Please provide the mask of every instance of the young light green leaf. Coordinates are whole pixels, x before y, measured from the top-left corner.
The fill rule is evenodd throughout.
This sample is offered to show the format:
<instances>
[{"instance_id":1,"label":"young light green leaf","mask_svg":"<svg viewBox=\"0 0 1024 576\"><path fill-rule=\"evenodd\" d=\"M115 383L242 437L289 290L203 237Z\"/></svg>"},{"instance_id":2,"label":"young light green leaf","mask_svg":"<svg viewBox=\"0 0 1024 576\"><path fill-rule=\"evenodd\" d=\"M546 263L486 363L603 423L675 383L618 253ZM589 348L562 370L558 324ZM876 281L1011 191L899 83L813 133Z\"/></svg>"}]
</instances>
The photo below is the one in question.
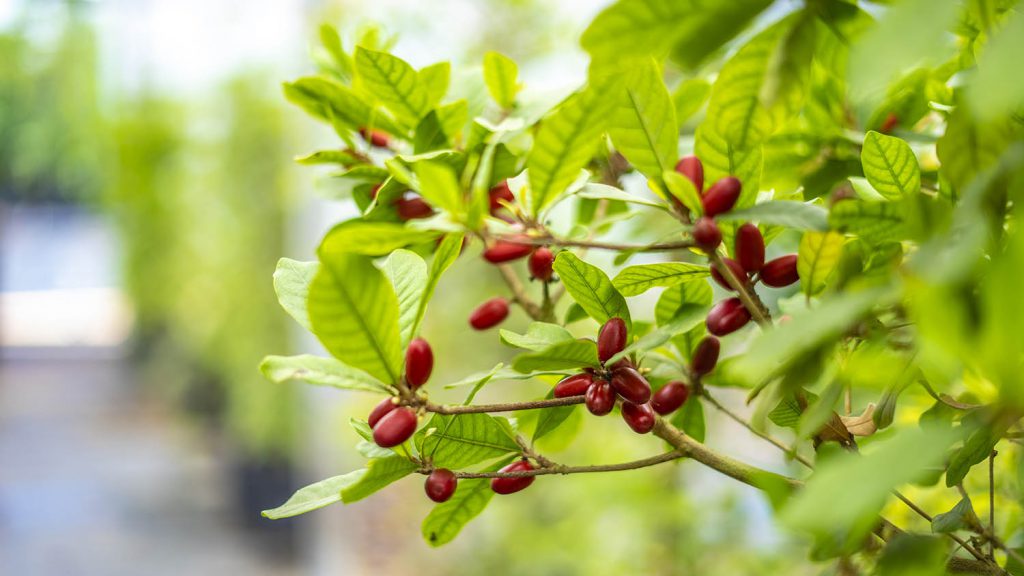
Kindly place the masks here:
<instances>
[{"instance_id":1,"label":"young light green leaf","mask_svg":"<svg viewBox=\"0 0 1024 576\"><path fill-rule=\"evenodd\" d=\"M803 292L809 296L817 294L823 290L828 280L838 265L844 241L843 235L835 232L819 232L809 231L804 233L799 246L797 266Z\"/></svg>"},{"instance_id":2,"label":"young light green leaf","mask_svg":"<svg viewBox=\"0 0 1024 576\"><path fill-rule=\"evenodd\" d=\"M349 366L335 359L309 355L287 356L271 356L264 357L259 368L266 378L275 383L281 383L291 380L300 380L309 384L352 390L357 390L388 394L391 392L384 383L365 372Z\"/></svg>"},{"instance_id":3,"label":"young light green leaf","mask_svg":"<svg viewBox=\"0 0 1024 576\"><path fill-rule=\"evenodd\" d=\"M713 297L712 289L707 282L689 282L670 287L663 292L655 307L655 319L658 326L665 326L684 315L688 315L692 306L701 306L706 307L711 304Z\"/></svg>"},{"instance_id":4,"label":"young light green leaf","mask_svg":"<svg viewBox=\"0 0 1024 576\"><path fill-rule=\"evenodd\" d=\"M898 200L918 193L920 189L920 170L917 159L909 145L901 139L885 135L870 130L865 137L861 155L861 160L865 177L877 191L889 200Z\"/></svg>"},{"instance_id":5,"label":"young light green leaf","mask_svg":"<svg viewBox=\"0 0 1024 576\"><path fill-rule=\"evenodd\" d=\"M339 122L354 131L371 124L390 133L401 133L389 119L381 115L375 115L370 105L348 87L338 82L320 77L305 77L292 82L283 84L283 89L286 99L298 106L313 117L329 122ZM375 122L370 121L375 117Z\"/></svg>"},{"instance_id":6,"label":"young light green leaf","mask_svg":"<svg viewBox=\"0 0 1024 576\"><path fill-rule=\"evenodd\" d=\"M654 59L646 59L622 73L616 84L622 83L616 91L616 106L610 117L608 130L616 149L638 169L650 179L659 180L664 172L672 170L678 157L678 131L673 103L663 80L660 67Z\"/></svg>"},{"instance_id":7,"label":"young light green leaf","mask_svg":"<svg viewBox=\"0 0 1024 576\"><path fill-rule=\"evenodd\" d=\"M380 52L357 46L355 53L355 65L358 78L366 93L372 94L409 127L414 127L429 109L429 99L428 92L420 82L418 74L415 69L403 60L385 52Z\"/></svg>"},{"instance_id":8,"label":"young light green leaf","mask_svg":"<svg viewBox=\"0 0 1024 576\"><path fill-rule=\"evenodd\" d=\"M611 200L648 206L665 210L668 208L662 203L633 194L612 186L593 182L588 182L577 192L573 196L578 198L603 200Z\"/></svg>"},{"instance_id":9,"label":"young light green leaf","mask_svg":"<svg viewBox=\"0 0 1024 576\"><path fill-rule=\"evenodd\" d=\"M445 210L457 217L464 212L462 192L458 184L454 171L446 164L434 161L421 161L414 164L414 170L418 180L420 193L429 203Z\"/></svg>"},{"instance_id":10,"label":"young light green leaf","mask_svg":"<svg viewBox=\"0 0 1024 576\"><path fill-rule=\"evenodd\" d=\"M607 118L614 104L614 100L592 86L572 95L542 120L527 160L527 167L530 187L529 206L532 215L536 215L576 180L582 170L593 156L600 141L599 137L605 129Z\"/></svg>"},{"instance_id":11,"label":"young light green leaf","mask_svg":"<svg viewBox=\"0 0 1024 576\"><path fill-rule=\"evenodd\" d=\"M542 371L553 371L587 367L600 368L600 363L598 359L596 343L592 340L578 339L558 342L540 350L522 354L516 357L513 363L513 368L520 372L526 373Z\"/></svg>"},{"instance_id":12,"label":"young light green leaf","mask_svg":"<svg viewBox=\"0 0 1024 576\"><path fill-rule=\"evenodd\" d=\"M469 114L468 103L464 98L450 103L439 106L435 111L439 122L443 131L446 136L449 143L456 143L461 142L461 134L469 119Z\"/></svg>"},{"instance_id":13,"label":"young light green leaf","mask_svg":"<svg viewBox=\"0 0 1024 576\"><path fill-rule=\"evenodd\" d=\"M345 167L356 166L361 161L349 151L341 150L323 150L314 152L301 156L295 157L295 162L305 165L338 164Z\"/></svg>"},{"instance_id":14,"label":"young light green leaf","mask_svg":"<svg viewBox=\"0 0 1024 576\"><path fill-rule=\"evenodd\" d=\"M356 254L370 256L381 256L389 254L394 250L416 244L431 242L439 236L439 232L408 227L400 223L354 219L337 225L328 232L322 241L320 252L327 255L342 254Z\"/></svg>"},{"instance_id":15,"label":"young light green leaf","mask_svg":"<svg viewBox=\"0 0 1024 576\"><path fill-rule=\"evenodd\" d=\"M428 304L432 297L440 278L458 257L462 248L464 236L460 234L447 234L443 239L437 249L431 262L427 281L423 295L420 299L411 333L415 336L417 334Z\"/></svg>"},{"instance_id":16,"label":"young light green leaf","mask_svg":"<svg viewBox=\"0 0 1024 576\"><path fill-rule=\"evenodd\" d=\"M853 234L867 242L876 245L881 243L900 239L904 236L905 207L900 203L867 201L855 199L847 199L834 204L827 218L832 228L842 233Z\"/></svg>"},{"instance_id":17,"label":"young light green leaf","mask_svg":"<svg viewBox=\"0 0 1024 576\"><path fill-rule=\"evenodd\" d=\"M341 499L346 504L358 501L369 496L392 483L410 474L417 469L418 465L404 456L396 456L372 459L367 464L367 468L361 471L362 473L355 482L343 486L341 490Z\"/></svg>"},{"instance_id":18,"label":"young light green leaf","mask_svg":"<svg viewBox=\"0 0 1024 576\"><path fill-rule=\"evenodd\" d=\"M740 179L742 186L741 195L736 204L736 208L745 208L754 204L758 194L763 161L762 146L756 145L749 148L740 148L727 141L710 126L707 121L698 126L695 137L695 153L703 163L706 188L725 176L731 175Z\"/></svg>"},{"instance_id":19,"label":"young light green leaf","mask_svg":"<svg viewBox=\"0 0 1024 576\"><path fill-rule=\"evenodd\" d=\"M291 517L318 509L342 500L341 492L344 488L353 484L361 478L366 470L357 470L344 475L332 477L304 487L295 492L285 503L278 507L262 511L262 516L271 519L278 519Z\"/></svg>"},{"instance_id":20,"label":"young light green leaf","mask_svg":"<svg viewBox=\"0 0 1024 576\"><path fill-rule=\"evenodd\" d=\"M325 253L321 247L321 268L311 284L308 305L313 332L330 353L348 365L361 369L386 383L397 382L401 374L402 354L398 321L398 302L394 291L382 272L374 266L371 258L345 253Z\"/></svg>"},{"instance_id":21,"label":"young light green leaf","mask_svg":"<svg viewBox=\"0 0 1024 576\"><path fill-rule=\"evenodd\" d=\"M471 414L447 415L435 414L416 436L416 442L421 454L432 455L435 466L444 467L457 470L512 453L521 451L506 419L485 414L469 413Z\"/></svg>"},{"instance_id":22,"label":"young light green leaf","mask_svg":"<svg viewBox=\"0 0 1024 576\"><path fill-rule=\"evenodd\" d=\"M451 146L451 142L442 124L437 111L433 110L426 114L416 127L413 139L413 147L414 153L419 154L427 153L448 148Z\"/></svg>"},{"instance_id":23,"label":"young light green leaf","mask_svg":"<svg viewBox=\"0 0 1024 576\"><path fill-rule=\"evenodd\" d=\"M691 78L683 81L677 86L672 95L676 113L677 125L680 127L704 105L711 91L711 85L708 81L701 78Z\"/></svg>"},{"instance_id":24,"label":"young light green leaf","mask_svg":"<svg viewBox=\"0 0 1024 576\"><path fill-rule=\"evenodd\" d=\"M560 325L541 322L533 322L529 327L527 333L522 335L504 329L500 330L500 338L503 343L510 346L537 351L545 349L557 343L575 339L571 333Z\"/></svg>"},{"instance_id":25,"label":"young light green leaf","mask_svg":"<svg viewBox=\"0 0 1024 576\"><path fill-rule=\"evenodd\" d=\"M384 263L383 270L390 280L398 300L399 326L403 350L413 337L413 329L416 323L418 311L425 293L428 279L427 265L419 255L404 249L393 251Z\"/></svg>"},{"instance_id":26,"label":"young light green leaf","mask_svg":"<svg viewBox=\"0 0 1024 576\"><path fill-rule=\"evenodd\" d=\"M620 360L638 351L647 351L658 347L664 344L674 337L692 329L703 321L707 312L707 306L691 304L685 306L671 322L647 333L642 337L626 346L623 350L610 357L604 364L613 365Z\"/></svg>"},{"instance_id":27,"label":"young light green leaf","mask_svg":"<svg viewBox=\"0 0 1024 576\"><path fill-rule=\"evenodd\" d=\"M504 109L512 109L520 86L517 81L518 73L518 68L515 62L506 56L494 51L487 51L484 56L483 70L487 89L496 103Z\"/></svg>"},{"instance_id":28,"label":"young light green leaf","mask_svg":"<svg viewBox=\"0 0 1024 576\"><path fill-rule=\"evenodd\" d=\"M705 278L710 275L709 267L696 264L683 262L665 262L659 263L637 265L626 267L616 276L612 282L615 288L624 296L630 297L639 295L654 287L668 287Z\"/></svg>"},{"instance_id":29,"label":"young light green leaf","mask_svg":"<svg viewBox=\"0 0 1024 576\"><path fill-rule=\"evenodd\" d=\"M665 171L662 176L669 193L683 204L693 215L701 215L703 211L700 192L696 190L694 184L687 178L677 172L674 169Z\"/></svg>"},{"instance_id":30,"label":"young light green leaf","mask_svg":"<svg viewBox=\"0 0 1024 576\"><path fill-rule=\"evenodd\" d=\"M427 108L433 108L438 106L446 94L448 90L450 78L450 70L451 66L449 62L439 62L434 64L426 66L418 71L418 81L425 91L427 95Z\"/></svg>"},{"instance_id":31,"label":"young light green leaf","mask_svg":"<svg viewBox=\"0 0 1024 576\"><path fill-rule=\"evenodd\" d=\"M274 288L279 302L283 309L301 325L308 330L312 330L307 309L307 301L310 284L320 268L319 262L302 262L281 257L273 275Z\"/></svg>"},{"instance_id":32,"label":"young light green leaf","mask_svg":"<svg viewBox=\"0 0 1024 576\"><path fill-rule=\"evenodd\" d=\"M816 204L792 201L768 201L739 210L733 210L716 216L716 220L727 221L753 221L768 225L781 226L794 229L816 231L823 232L829 230L829 212L824 208Z\"/></svg>"},{"instance_id":33,"label":"young light green leaf","mask_svg":"<svg viewBox=\"0 0 1024 576\"><path fill-rule=\"evenodd\" d=\"M580 260L573 252L561 251L554 261L554 270L559 276L573 300L581 306L591 318L602 324L612 317L622 318L629 328L631 319L628 307L624 298L616 289L605 273L599 268Z\"/></svg>"}]
</instances>

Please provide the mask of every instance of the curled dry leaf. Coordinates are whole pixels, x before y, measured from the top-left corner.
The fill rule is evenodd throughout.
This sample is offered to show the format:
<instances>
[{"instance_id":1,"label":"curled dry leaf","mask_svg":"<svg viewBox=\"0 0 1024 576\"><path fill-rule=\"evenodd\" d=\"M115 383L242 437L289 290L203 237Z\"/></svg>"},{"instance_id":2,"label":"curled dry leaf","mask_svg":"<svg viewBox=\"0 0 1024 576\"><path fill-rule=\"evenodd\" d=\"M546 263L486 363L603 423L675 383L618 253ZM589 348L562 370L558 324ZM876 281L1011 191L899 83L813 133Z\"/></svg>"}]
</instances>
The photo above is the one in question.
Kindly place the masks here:
<instances>
[{"instance_id":1,"label":"curled dry leaf","mask_svg":"<svg viewBox=\"0 0 1024 576\"><path fill-rule=\"evenodd\" d=\"M860 415L854 416L840 416L840 419L851 435L858 436L871 436L877 431L877 427L874 421L873 417L876 407L875 403L870 403Z\"/></svg>"}]
</instances>

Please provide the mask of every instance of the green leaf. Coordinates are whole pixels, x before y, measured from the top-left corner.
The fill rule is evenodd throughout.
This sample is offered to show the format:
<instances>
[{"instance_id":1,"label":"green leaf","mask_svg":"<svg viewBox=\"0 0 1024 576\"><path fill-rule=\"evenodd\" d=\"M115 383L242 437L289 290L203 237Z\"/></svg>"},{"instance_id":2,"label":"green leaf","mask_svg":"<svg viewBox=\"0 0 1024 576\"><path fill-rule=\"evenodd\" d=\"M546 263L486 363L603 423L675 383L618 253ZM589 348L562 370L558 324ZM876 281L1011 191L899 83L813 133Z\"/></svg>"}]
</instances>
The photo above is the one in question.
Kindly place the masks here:
<instances>
[{"instance_id":1,"label":"green leaf","mask_svg":"<svg viewBox=\"0 0 1024 576\"><path fill-rule=\"evenodd\" d=\"M409 127L414 127L429 109L429 99L428 92L420 82L418 74L414 68L403 60L385 52L380 52L357 46L355 53L355 64L358 77L366 93L372 94Z\"/></svg>"},{"instance_id":2,"label":"green leaf","mask_svg":"<svg viewBox=\"0 0 1024 576\"><path fill-rule=\"evenodd\" d=\"M842 251L844 239L841 234L834 232L816 232L810 231L804 233L799 246L797 266L799 275L804 293L811 297L823 290L828 280L838 265Z\"/></svg>"},{"instance_id":3,"label":"green leaf","mask_svg":"<svg viewBox=\"0 0 1024 576\"><path fill-rule=\"evenodd\" d=\"M399 223L372 221L353 219L339 224L326 233L320 248L321 254L331 255L338 254L354 254L370 256L381 256L389 254L394 250L416 244L422 244L435 240L439 234L435 231L412 228Z\"/></svg>"},{"instance_id":4,"label":"green leaf","mask_svg":"<svg viewBox=\"0 0 1024 576\"><path fill-rule=\"evenodd\" d=\"M490 487L490 479L462 479L458 482L456 491L448 501L436 505L423 521L421 531L426 542L433 547L439 547L453 540L467 523L481 513L490 501L494 494Z\"/></svg>"},{"instance_id":5,"label":"green leaf","mask_svg":"<svg viewBox=\"0 0 1024 576\"><path fill-rule=\"evenodd\" d=\"M691 78L681 82L673 92L672 97L675 108L678 127L682 127L689 118L698 112L710 95L711 85L708 81L701 78Z\"/></svg>"},{"instance_id":6,"label":"green leaf","mask_svg":"<svg viewBox=\"0 0 1024 576\"><path fill-rule=\"evenodd\" d=\"M672 417L672 424L681 429L689 436L698 442L704 442L706 431L705 417L703 407L698 398L694 397L689 399Z\"/></svg>"},{"instance_id":7,"label":"green leaf","mask_svg":"<svg viewBox=\"0 0 1024 576\"><path fill-rule=\"evenodd\" d=\"M614 317L622 318L629 328L631 325L631 319L628 307L624 298L616 289L605 273L600 269L579 259L576 255L568 251L562 251L557 256L554 263L554 270L559 276L573 300L581 306L591 318L601 324Z\"/></svg>"},{"instance_id":8,"label":"green leaf","mask_svg":"<svg viewBox=\"0 0 1024 576\"><path fill-rule=\"evenodd\" d=\"M655 309L655 318L658 326L665 326L685 314L695 305L705 307L711 304L713 297L712 288L705 282L694 282L681 284L665 290L659 299Z\"/></svg>"},{"instance_id":9,"label":"green leaf","mask_svg":"<svg viewBox=\"0 0 1024 576\"><path fill-rule=\"evenodd\" d=\"M690 304L685 306L672 321L649 332L640 338L629 344L625 348L608 359L604 364L613 365L620 360L638 351L648 351L663 345L674 337L690 330L704 321L707 313L707 306Z\"/></svg>"},{"instance_id":10,"label":"green leaf","mask_svg":"<svg viewBox=\"0 0 1024 576\"><path fill-rule=\"evenodd\" d=\"M968 529L977 523L977 518L971 502L969 498L962 498L950 511L935 515L931 522L931 528L933 533L952 533L958 530Z\"/></svg>"},{"instance_id":11,"label":"green leaf","mask_svg":"<svg viewBox=\"0 0 1024 576\"><path fill-rule=\"evenodd\" d=\"M767 416L770 421L779 427L796 429L798 425L803 411L799 403L794 395L786 395L781 399L776 407L769 412ZM807 393L809 401L817 397Z\"/></svg>"},{"instance_id":12,"label":"green leaf","mask_svg":"<svg viewBox=\"0 0 1024 576\"><path fill-rule=\"evenodd\" d=\"M431 262L427 281L423 295L420 300L412 330L413 335L417 334L422 320L425 315L427 306L435 291L440 278L458 257L462 248L464 236L460 234L448 234L443 239L437 249Z\"/></svg>"},{"instance_id":13,"label":"green leaf","mask_svg":"<svg viewBox=\"0 0 1024 576\"><path fill-rule=\"evenodd\" d=\"M405 348L414 336L413 331L417 322L417 317L426 289L428 277L426 264L420 256L407 250L400 249L391 253L385 262L383 267L384 271L392 283L398 302L400 335L402 348Z\"/></svg>"},{"instance_id":14,"label":"green leaf","mask_svg":"<svg viewBox=\"0 0 1024 576\"><path fill-rule=\"evenodd\" d=\"M954 189L963 192L974 179L997 163L1006 150L1007 146L1017 135L1009 122L999 121L982 123L969 114L967 109L959 107L949 118L945 132L936 144L936 153L941 163L941 172L951 183Z\"/></svg>"},{"instance_id":15,"label":"green leaf","mask_svg":"<svg viewBox=\"0 0 1024 576\"><path fill-rule=\"evenodd\" d=\"M535 442L557 429L571 416L578 405L568 405L538 410L537 423L531 441ZM553 397L550 392L548 397Z\"/></svg>"},{"instance_id":16,"label":"green leaf","mask_svg":"<svg viewBox=\"0 0 1024 576\"><path fill-rule=\"evenodd\" d=\"M359 480L365 471L358 470L347 474L329 478L304 487L295 492L285 503L278 507L262 511L262 516L271 519L278 519L290 517L306 513L326 506L341 501L341 491Z\"/></svg>"},{"instance_id":17,"label":"green leaf","mask_svg":"<svg viewBox=\"0 0 1024 576\"><path fill-rule=\"evenodd\" d=\"M973 466L986 460L1011 424L1013 420L1006 419L992 423L984 422L972 431L965 441L963 446L951 456L946 474L946 486L953 487L963 481L969 471Z\"/></svg>"},{"instance_id":18,"label":"green leaf","mask_svg":"<svg viewBox=\"0 0 1024 576\"><path fill-rule=\"evenodd\" d=\"M589 182L573 196L578 198L589 199L601 199L617 201L654 207L665 210L666 206L662 203L633 194L627 192L618 188L600 183Z\"/></svg>"},{"instance_id":19,"label":"green leaf","mask_svg":"<svg viewBox=\"0 0 1024 576\"><path fill-rule=\"evenodd\" d=\"M439 105L448 91L450 79L450 70L451 66L449 62L440 62L426 66L417 73L419 83L423 88L427 95L427 108L433 108Z\"/></svg>"},{"instance_id":20,"label":"green leaf","mask_svg":"<svg viewBox=\"0 0 1024 576\"><path fill-rule=\"evenodd\" d=\"M902 238L905 233L905 211L903 205L898 203L869 201L856 199L846 199L834 204L828 216L830 226L837 231L855 235L867 242L875 245Z\"/></svg>"},{"instance_id":21,"label":"green leaf","mask_svg":"<svg viewBox=\"0 0 1024 576\"><path fill-rule=\"evenodd\" d=\"M616 92L617 103L609 121L608 130L616 149L634 166L650 179L659 180L664 172L672 170L678 157L678 131L674 107L669 93L663 81L660 66L652 59L647 59L631 67L618 76L616 84L623 82Z\"/></svg>"},{"instance_id":22,"label":"green leaf","mask_svg":"<svg viewBox=\"0 0 1024 576\"><path fill-rule=\"evenodd\" d=\"M668 287L705 278L710 275L709 267L705 266L683 262L665 262L659 263L637 265L626 267L616 276L612 282L615 288L624 296L630 297L639 295L654 287Z\"/></svg>"},{"instance_id":23,"label":"green leaf","mask_svg":"<svg viewBox=\"0 0 1024 576\"><path fill-rule=\"evenodd\" d=\"M543 350L557 343L573 340L574 338L571 333L560 325L541 322L534 322L529 326L526 334L521 335L506 329L500 330L500 338L503 343L510 346L536 351Z\"/></svg>"},{"instance_id":24,"label":"green leaf","mask_svg":"<svg viewBox=\"0 0 1024 576\"><path fill-rule=\"evenodd\" d=\"M300 380L309 384L353 390L390 394L390 390L384 383L363 371L350 367L335 359L309 355L287 356L272 356L264 357L259 368L266 378L275 383L281 383L291 380Z\"/></svg>"},{"instance_id":25,"label":"green leaf","mask_svg":"<svg viewBox=\"0 0 1024 576\"><path fill-rule=\"evenodd\" d=\"M347 364L365 371L384 382L391 383L398 381L401 373L402 356L398 320L398 301L390 284L382 272L375 267L369 257L347 254L326 254L321 250L321 268L315 277L310 289L308 304L313 331L331 354Z\"/></svg>"},{"instance_id":26,"label":"green leaf","mask_svg":"<svg viewBox=\"0 0 1024 576\"><path fill-rule=\"evenodd\" d=\"M422 154L444 149L451 147L451 141L442 124L437 111L431 111L422 119L416 127L413 142L414 154Z\"/></svg>"},{"instance_id":27,"label":"green leaf","mask_svg":"<svg viewBox=\"0 0 1024 576\"><path fill-rule=\"evenodd\" d=\"M308 330L312 331L307 308L307 301L310 284L320 268L319 262L302 262L282 257L278 262L273 277L274 288L279 302L283 309L301 325Z\"/></svg>"},{"instance_id":28,"label":"green leaf","mask_svg":"<svg viewBox=\"0 0 1024 576\"><path fill-rule=\"evenodd\" d=\"M526 373L540 371L563 370L586 367L600 368L600 363L598 359L596 343L592 340L579 339L556 343L546 348L517 356L513 363L513 368L518 371Z\"/></svg>"},{"instance_id":29,"label":"green leaf","mask_svg":"<svg viewBox=\"0 0 1024 576\"><path fill-rule=\"evenodd\" d=\"M735 176L742 181L742 191L735 208L744 208L754 204L758 194L763 162L762 146L758 145L747 148L740 148L726 140L711 127L707 121L697 128L695 139L695 153L703 162L706 188L725 176Z\"/></svg>"},{"instance_id":30,"label":"green leaf","mask_svg":"<svg viewBox=\"0 0 1024 576\"><path fill-rule=\"evenodd\" d=\"M974 115L984 122L1006 116L1024 106L1024 85L1019 81L1018 74L1020 54L1024 54L1024 15L1018 10L1011 10L1002 27L997 30L985 47L978 60L977 75L966 87L967 101Z\"/></svg>"},{"instance_id":31,"label":"green leaf","mask_svg":"<svg viewBox=\"0 0 1024 576\"><path fill-rule=\"evenodd\" d=\"M764 224L802 230L819 231L823 232L829 230L829 212L821 206L815 204L791 201L770 201L754 205L748 208L728 212L716 216L716 220L729 221L754 221Z\"/></svg>"},{"instance_id":32,"label":"green leaf","mask_svg":"<svg viewBox=\"0 0 1024 576\"><path fill-rule=\"evenodd\" d=\"M496 103L504 109L512 109L520 86L517 82L518 68L515 62L506 56L494 51L489 51L484 54L483 74L487 88Z\"/></svg>"},{"instance_id":33,"label":"green leaf","mask_svg":"<svg viewBox=\"0 0 1024 576\"><path fill-rule=\"evenodd\" d=\"M339 164L346 167L357 165L360 161L349 151L341 150L323 150L310 153L303 156L296 157L295 161L300 164L307 165L332 164Z\"/></svg>"},{"instance_id":34,"label":"green leaf","mask_svg":"<svg viewBox=\"0 0 1024 576\"><path fill-rule=\"evenodd\" d=\"M865 137L861 155L861 161L865 176L869 182L881 195L890 200L898 200L918 193L920 189L920 169L916 157L908 144L899 138L885 135L870 130Z\"/></svg>"},{"instance_id":35,"label":"green leaf","mask_svg":"<svg viewBox=\"0 0 1024 576\"><path fill-rule=\"evenodd\" d=\"M447 415L435 414L424 428L417 434L416 442L420 449L420 453L432 457L435 466L458 470L485 461L521 451L507 420L486 414L470 413L471 414Z\"/></svg>"},{"instance_id":36,"label":"green leaf","mask_svg":"<svg viewBox=\"0 0 1024 576\"><path fill-rule=\"evenodd\" d=\"M572 95L541 121L527 160L527 167L530 187L529 206L532 215L536 215L579 177L581 171L594 155L615 100L591 87Z\"/></svg>"},{"instance_id":37,"label":"green leaf","mask_svg":"<svg viewBox=\"0 0 1024 576\"><path fill-rule=\"evenodd\" d=\"M464 212L462 192L457 181L454 171L446 164L433 161L421 161L414 164L414 170L419 182L419 190L422 196L431 204L445 210L454 215L458 216Z\"/></svg>"},{"instance_id":38,"label":"green leaf","mask_svg":"<svg viewBox=\"0 0 1024 576\"><path fill-rule=\"evenodd\" d=\"M878 446L877 450L863 456L848 454L839 455L819 464L803 490L796 493L782 512L782 521L790 527L816 533L829 533L852 526L868 532L877 521L875 517L883 506L892 489L927 477L929 468L941 465L947 449L957 438L957 433L949 431L934 431L927 433L918 429L905 430ZM836 497L836 486L843 486L841 499Z\"/></svg>"},{"instance_id":39,"label":"green leaf","mask_svg":"<svg viewBox=\"0 0 1024 576\"><path fill-rule=\"evenodd\" d=\"M361 471L356 482L348 484L342 487L341 492L342 501L347 504L360 500L369 496L396 481L410 474L417 469L418 465L405 457L396 455L388 457L372 459L367 464L367 468Z\"/></svg>"},{"instance_id":40,"label":"green leaf","mask_svg":"<svg viewBox=\"0 0 1024 576\"><path fill-rule=\"evenodd\" d=\"M282 85L286 99L297 105L313 117L332 123L338 121L353 131L363 127L372 126L393 134L402 133L389 118L375 113L370 105L348 87L332 80L318 77L306 77Z\"/></svg>"},{"instance_id":41,"label":"green leaf","mask_svg":"<svg viewBox=\"0 0 1024 576\"><path fill-rule=\"evenodd\" d=\"M693 215L700 215L704 212L700 193L689 179L680 174L673 169L663 172L662 177L670 194L681 202Z\"/></svg>"},{"instance_id":42,"label":"green leaf","mask_svg":"<svg viewBox=\"0 0 1024 576\"><path fill-rule=\"evenodd\" d=\"M449 143L456 143L460 142L461 134L469 119L469 114L468 103L464 98L438 107L435 112L442 129Z\"/></svg>"}]
</instances>

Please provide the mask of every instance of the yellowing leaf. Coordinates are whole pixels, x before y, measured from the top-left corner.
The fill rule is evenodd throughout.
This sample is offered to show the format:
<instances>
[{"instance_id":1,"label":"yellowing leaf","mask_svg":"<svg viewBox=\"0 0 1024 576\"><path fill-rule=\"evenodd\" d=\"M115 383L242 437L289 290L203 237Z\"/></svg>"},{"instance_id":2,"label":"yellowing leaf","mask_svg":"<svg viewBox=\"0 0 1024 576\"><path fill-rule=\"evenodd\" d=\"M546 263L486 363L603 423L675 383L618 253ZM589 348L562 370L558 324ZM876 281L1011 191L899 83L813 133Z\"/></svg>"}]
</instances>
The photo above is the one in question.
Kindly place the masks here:
<instances>
[{"instance_id":1,"label":"yellowing leaf","mask_svg":"<svg viewBox=\"0 0 1024 576\"><path fill-rule=\"evenodd\" d=\"M836 269L841 255L844 239L841 234L834 232L806 232L800 242L798 253L798 272L804 293L810 297L822 291L831 275Z\"/></svg>"}]
</instances>

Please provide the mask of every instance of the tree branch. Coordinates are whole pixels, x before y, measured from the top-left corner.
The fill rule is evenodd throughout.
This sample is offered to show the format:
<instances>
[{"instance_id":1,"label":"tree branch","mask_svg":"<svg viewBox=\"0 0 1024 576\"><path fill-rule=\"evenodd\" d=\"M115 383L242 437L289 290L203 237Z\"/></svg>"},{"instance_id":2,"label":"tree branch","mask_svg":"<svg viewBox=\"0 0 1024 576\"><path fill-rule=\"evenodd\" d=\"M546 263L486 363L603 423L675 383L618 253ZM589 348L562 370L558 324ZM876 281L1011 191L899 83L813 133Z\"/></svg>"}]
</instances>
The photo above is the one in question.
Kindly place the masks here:
<instances>
[{"instance_id":1,"label":"tree branch","mask_svg":"<svg viewBox=\"0 0 1024 576\"><path fill-rule=\"evenodd\" d=\"M684 454L679 451L671 451L663 454L639 460L615 464L579 466L569 466L552 463L546 466L530 470L510 472L455 472L456 477L469 479L488 478L516 478L546 475L564 475L584 473L591 473L621 471L637 469L656 465L682 458ZM429 474L431 470L425 469L418 471L423 474Z\"/></svg>"},{"instance_id":2,"label":"tree branch","mask_svg":"<svg viewBox=\"0 0 1024 576\"><path fill-rule=\"evenodd\" d=\"M541 306L530 298L527 294L524 286L514 271L509 264L499 264L497 267L507 285L513 294L513 301L519 304L530 317L535 320L540 321L544 319L544 314Z\"/></svg>"},{"instance_id":3,"label":"tree branch","mask_svg":"<svg viewBox=\"0 0 1024 576\"><path fill-rule=\"evenodd\" d=\"M753 318L761 327L771 327L771 320L770 313L757 294L752 290L747 282L742 281L734 275L731 269L725 265L722 256L715 251L707 255L709 259L730 286L736 291L738 296Z\"/></svg>"},{"instance_id":4,"label":"tree branch","mask_svg":"<svg viewBox=\"0 0 1024 576\"><path fill-rule=\"evenodd\" d=\"M613 243L589 240L573 240L557 238L551 235L532 237L526 237L511 235L495 236L498 240L503 241L536 246L546 246L553 245L561 247L572 247L618 251L656 252L667 251L674 251L693 247L694 243L688 240L673 242L666 242L646 244L629 244Z\"/></svg>"},{"instance_id":5,"label":"tree branch","mask_svg":"<svg viewBox=\"0 0 1024 576\"><path fill-rule=\"evenodd\" d=\"M422 406L426 411L446 415L478 413L495 413L548 408L580 404L584 402L584 396L570 396L572 397L556 398L532 401L509 403L468 405L446 405L436 404L426 401L415 405Z\"/></svg>"}]
</instances>

